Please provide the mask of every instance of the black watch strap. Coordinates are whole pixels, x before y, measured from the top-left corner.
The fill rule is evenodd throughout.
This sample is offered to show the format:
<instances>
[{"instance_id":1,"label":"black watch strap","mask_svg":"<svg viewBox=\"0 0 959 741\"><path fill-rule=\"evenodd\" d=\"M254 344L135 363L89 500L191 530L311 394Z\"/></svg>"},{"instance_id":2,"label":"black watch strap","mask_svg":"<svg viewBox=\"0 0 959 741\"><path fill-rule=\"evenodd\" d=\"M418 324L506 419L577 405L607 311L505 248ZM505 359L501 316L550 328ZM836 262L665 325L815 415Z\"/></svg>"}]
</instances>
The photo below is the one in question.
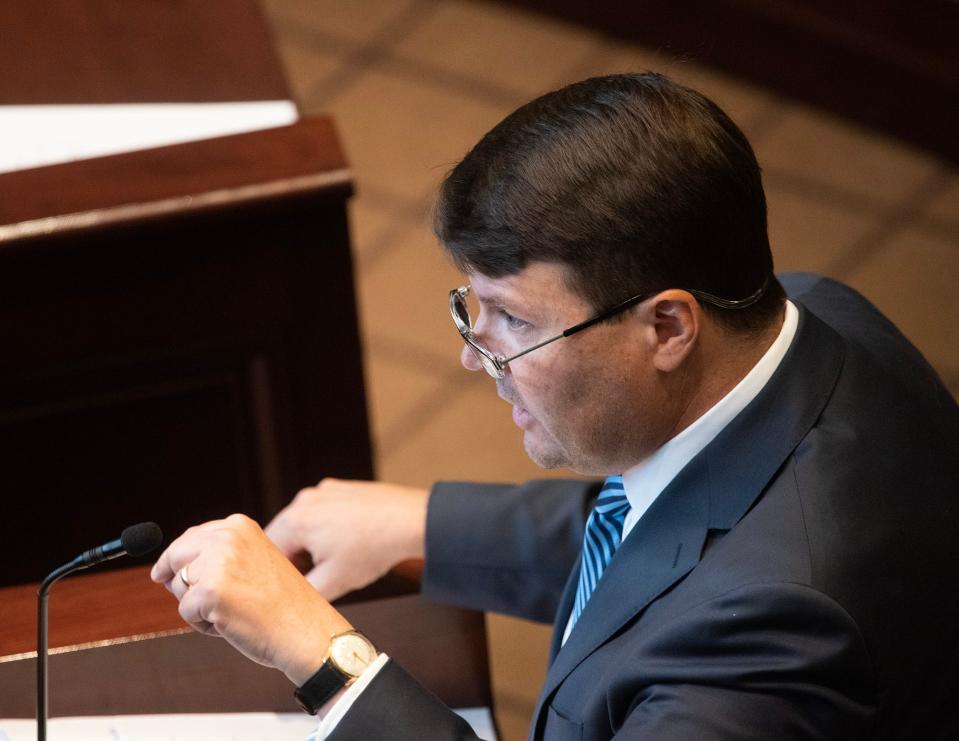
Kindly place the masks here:
<instances>
[{"instance_id":1,"label":"black watch strap","mask_svg":"<svg viewBox=\"0 0 959 741\"><path fill-rule=\"evenodd\" d=\"M315 716L321 708L340 690L350 681L351 677L338 670L331 661L327 660L314 675L294 691L294 697L304 711Z\"/></svg>"}]
</instances>

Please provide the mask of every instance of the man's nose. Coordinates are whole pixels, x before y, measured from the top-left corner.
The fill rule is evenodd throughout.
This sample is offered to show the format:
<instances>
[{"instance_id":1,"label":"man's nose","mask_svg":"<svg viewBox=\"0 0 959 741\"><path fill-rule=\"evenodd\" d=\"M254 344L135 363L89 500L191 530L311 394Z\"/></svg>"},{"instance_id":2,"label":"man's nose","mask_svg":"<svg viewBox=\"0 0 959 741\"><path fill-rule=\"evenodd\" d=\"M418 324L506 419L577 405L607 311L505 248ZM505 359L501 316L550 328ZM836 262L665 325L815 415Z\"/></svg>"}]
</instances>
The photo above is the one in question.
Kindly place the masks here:
<instances>
[{"instance_id":1,"label":"man's nose","mask_svg":"<svg viewBox=\"0 0 959 741\"><path fill-rule=\"evenodd\" d=\"M468 344L464 343L461 351L460 360L464 368L471 371L477 371L482 369L482 365Z\"/></svg>"}]
</instances>

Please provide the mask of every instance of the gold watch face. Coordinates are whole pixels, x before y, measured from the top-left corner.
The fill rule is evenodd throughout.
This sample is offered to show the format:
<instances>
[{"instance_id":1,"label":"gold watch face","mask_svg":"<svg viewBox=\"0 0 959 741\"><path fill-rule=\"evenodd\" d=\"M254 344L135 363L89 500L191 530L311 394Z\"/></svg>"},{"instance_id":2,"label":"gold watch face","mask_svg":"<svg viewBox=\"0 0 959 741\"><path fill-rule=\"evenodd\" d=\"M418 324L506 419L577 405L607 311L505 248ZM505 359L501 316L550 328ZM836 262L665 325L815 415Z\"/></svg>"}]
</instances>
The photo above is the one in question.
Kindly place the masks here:
<instances>
[{"instance_id":1,"label":"gold watch face","mask_svg":"<svg viewBox=\"0 0 959 741\"><path fill-rule=\"evenodd\" d=\"M336 636L332 639L330 649L330 660L342 673L355 677L359 676L376 658L377 652L370 642L363 636L358 633L350 631Z\"/></svg>"}]
</instances>

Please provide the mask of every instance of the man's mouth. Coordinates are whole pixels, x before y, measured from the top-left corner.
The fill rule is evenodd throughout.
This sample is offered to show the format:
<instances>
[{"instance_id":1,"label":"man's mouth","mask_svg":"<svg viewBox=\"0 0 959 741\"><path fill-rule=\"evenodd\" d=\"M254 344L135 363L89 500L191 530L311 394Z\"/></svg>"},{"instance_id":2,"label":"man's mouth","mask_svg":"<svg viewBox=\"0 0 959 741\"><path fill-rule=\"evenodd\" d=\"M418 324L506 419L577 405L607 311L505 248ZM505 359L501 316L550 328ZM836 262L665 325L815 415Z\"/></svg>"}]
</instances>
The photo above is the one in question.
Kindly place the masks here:
<instances>
[{"instance_id":1,"label":"man's mouth","mask_svg":"<svg viewBox=\"0 0 959 741\"><path fill-rule=\"evenodd\" d=\"M524 408L514 405L512 411L512 417L515 424L522 429L527 429L533 419L529 412Z\"/></svg>"},{"instance_id":2,"label":"man's mouth","mask_svg":"<svg viewBox=\"0 0 959 741\"><path fill-rule=\"evenodd\" d=\"M512 418L515 424L522 429L526 430L534 419L529 412L520 402L516 395L503 386L497 385L497 393L500 398L512 405Z\"/></svg>"}]
</instances>

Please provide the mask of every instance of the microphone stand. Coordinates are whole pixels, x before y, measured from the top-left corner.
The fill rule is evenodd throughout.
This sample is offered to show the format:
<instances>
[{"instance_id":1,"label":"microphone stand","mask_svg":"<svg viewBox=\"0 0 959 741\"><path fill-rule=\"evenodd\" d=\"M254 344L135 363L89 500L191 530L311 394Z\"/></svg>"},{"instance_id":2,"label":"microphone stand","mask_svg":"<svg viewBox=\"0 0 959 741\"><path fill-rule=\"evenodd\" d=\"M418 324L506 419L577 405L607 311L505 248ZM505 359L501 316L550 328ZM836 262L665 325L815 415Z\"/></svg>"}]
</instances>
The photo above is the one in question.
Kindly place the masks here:
<instances>
[{"instance_id":1,"label":"microphone stand","mask_svg":"<svg viewBox=\"0 0 959 741\"><path fill-rule=\"evenodd\" d=\"M78 557L71 562L56 569L47 576L39 586L38 592L37 685L37 735L38 741L46 741L46 731L48 708L47 676L48 668L48 591L56 581L74 571L84 568L82 557Z\"/></svg>"},{"instance_id":2,"label":"microphone stand","mask_svg":"<svg viewBox=\"0 0 959 741\"><path fill-rule=\"evenodd\" d=\"M147 522L126 528L119 538L92 549L86 551L70 562L52 571L41 583L38 589L37 680L37 733L38 741L46 741L48 706L48 604L48 592L54 583L68 574L126 555L137 557L145 555L159 546L162 541L162 532L155 523Z\"/></svg>"}]
</instances>

